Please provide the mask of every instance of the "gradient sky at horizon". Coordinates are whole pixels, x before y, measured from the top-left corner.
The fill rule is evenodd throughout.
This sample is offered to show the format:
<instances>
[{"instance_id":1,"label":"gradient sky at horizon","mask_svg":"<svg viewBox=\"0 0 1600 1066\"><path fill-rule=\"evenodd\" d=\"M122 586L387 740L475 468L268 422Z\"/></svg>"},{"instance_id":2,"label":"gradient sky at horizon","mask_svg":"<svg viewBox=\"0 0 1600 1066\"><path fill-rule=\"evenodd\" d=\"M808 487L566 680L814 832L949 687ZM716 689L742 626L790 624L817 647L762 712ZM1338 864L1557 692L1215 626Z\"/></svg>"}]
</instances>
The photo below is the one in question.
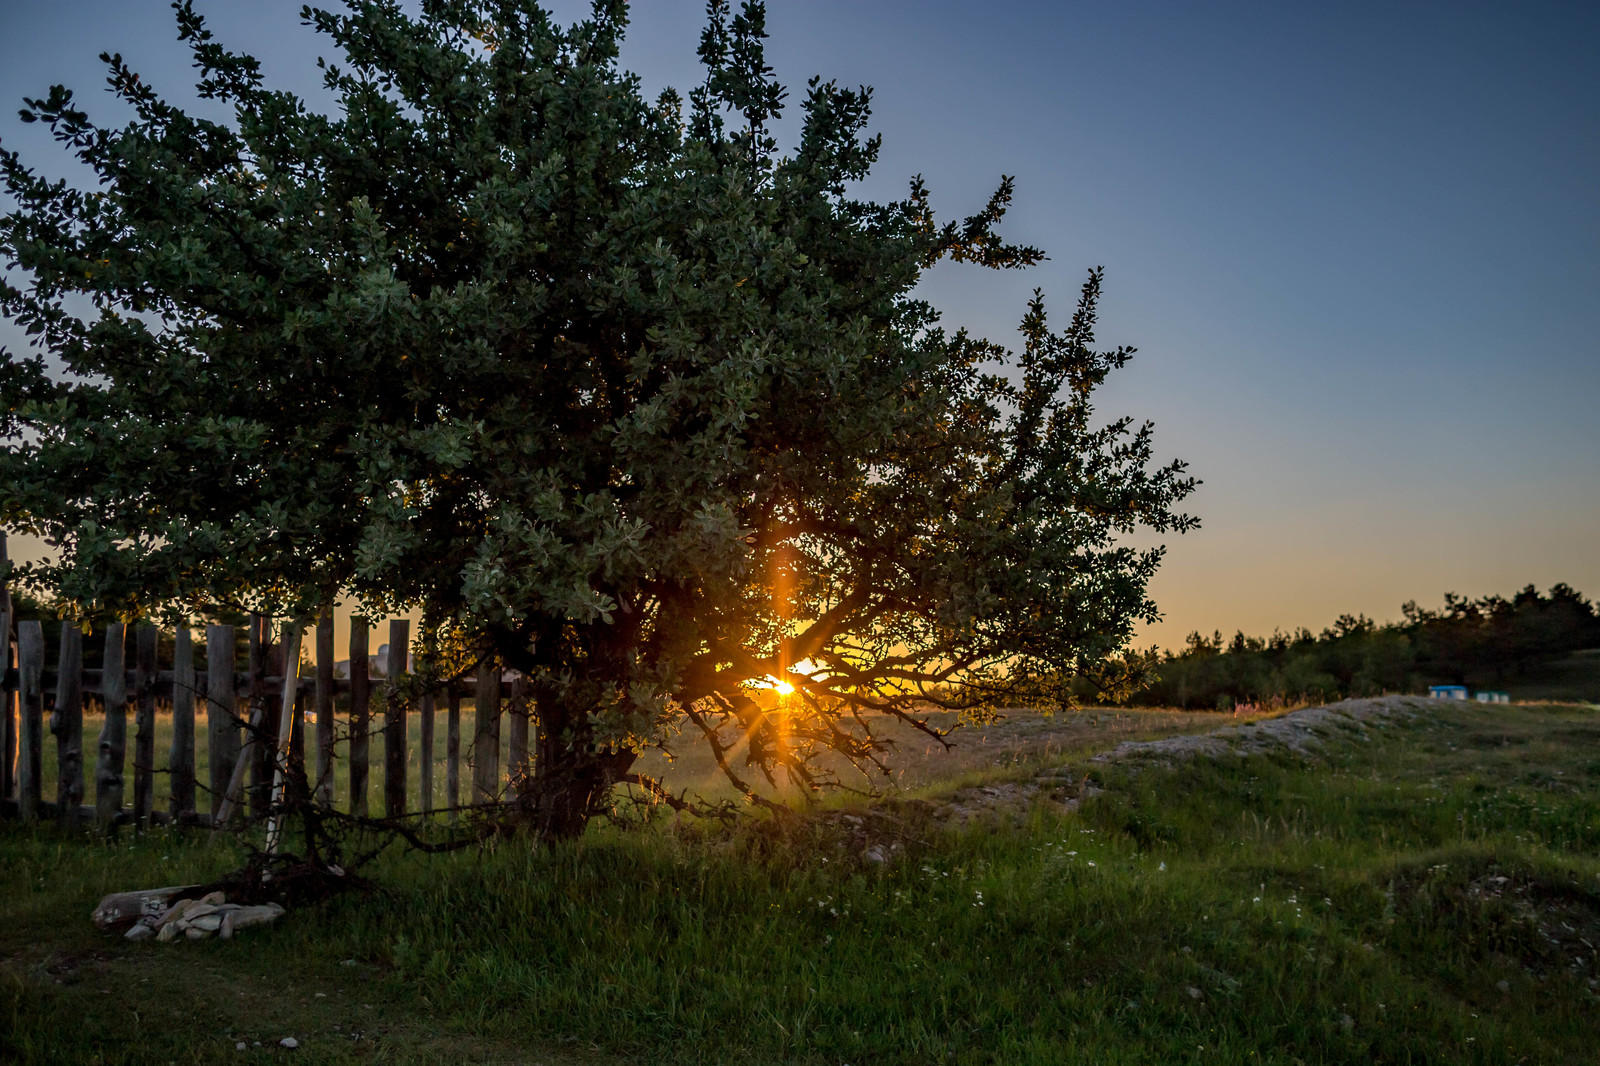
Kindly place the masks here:
<instances>
[{"instance_id":1,"label":"gradient sky at horizon","mask_svg":"<svg viewBox=\"0 0 1600 1066\"><path fill-rule=\"evenodd\" d=\"M1578 4L956 3L951 0L770 0L769 59L797 102L810 75L875 87L873 131L884 136L882 159L864 194L898 198L912 174L924 175L945 218L979 208L1001 174L1017 176L1017 202L1002 232L1047 249L1049 262L1020 274L941 266L924 286L947 320L1009 344L1031 289L1040 286L1063 321L1089 266L1106 266L1101 343L1136 345L1140 355L1105 388L1101 411L1155 420L1159 455L1184 457L1205 484L1190 501L1203 529L1176 539L1151 590L1167 617L1139 638L1173 647L1190 631L1322 628L1344 611L1393 620L1406 599L1435 605L1447 589L1474 596L1563 581L1600 597L1600 6ZM169 99L190 105L192 74L164 0L0 1L0 142L43 173L82 177L39 129L16 120L20 99L65 82L94 116L112 124L123 117L103 89L98 52L119 51ZM313 61L329 49L298 21L299 2L198 2L221 41L261 57L268 82L323 101ZM695 85L702 0L637 2L623 61L651 90ZM566 21L588 5L566 0L549 5ZM22 346L16 328L0 322L0 345Z\"/></svg>"}]
</instances>

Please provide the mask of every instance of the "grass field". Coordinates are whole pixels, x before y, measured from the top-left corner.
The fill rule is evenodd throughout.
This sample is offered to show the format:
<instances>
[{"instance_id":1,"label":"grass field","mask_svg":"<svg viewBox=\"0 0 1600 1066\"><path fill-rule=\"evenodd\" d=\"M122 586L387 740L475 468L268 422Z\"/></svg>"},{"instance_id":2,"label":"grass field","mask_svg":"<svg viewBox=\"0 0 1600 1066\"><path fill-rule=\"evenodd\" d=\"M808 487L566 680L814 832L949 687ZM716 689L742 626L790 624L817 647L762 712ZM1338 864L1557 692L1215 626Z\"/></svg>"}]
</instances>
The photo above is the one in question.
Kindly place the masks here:
<instances>
[{"instance_id":1,"label":"grass field","mask_svg":"<svg viewBox=\"0 0 1600 1066\"><path fill-rule=\"evenodd\" d=\"M831 764L845 783L858 788L891 786L899 790L913 790L951 781L960 776L1036 766L1111 740L1150 738L1209 729L1220 723L1247 719L1217 713L1126 709L1055 715L1013 714L993 724L964 730L948 753L925 735L899 723L878 724L878 731L896 743L887 761L892 777L866 779L839 759ZM670 759L655 751L642 758L638 769L659 778L673 790L717 800L739 795L717 768L708 748L685 733ZM169 759L173 716L168 712L155 715L155 809L168 810L170 794ZM383 723L381 706L374 712L369 740L369 810L380 811L383 797ZM408 810L420 810L422 729L419 714L408 714ZM335 803L343 810L349 807L348 720L342 713L336 717L336 756L333 765ZM433 808L444 809L446 802L446 715L440 707L434 724L433 767ZM470 804L475 710L468 700L461 712L461 801ZM94 802L97 743L105 718L92 710L84 718L86 804ZM197 807L208 811L209 751L206 720L202 714L196 726ZM43 797L52 801L57 791L57 745L47 734L42 755ZM131 803L135 729L130 712L124 767L124 803ZM501 789L505 788L510 757L508 727L501 719L499 764ZM751 783L770 798L795 799L787 779L770 788L758 778ZM954 725L954 714L934 713L927 717L938 727ZM315 738L307 737L307 769L315 773ZM743 758L743 744L730 749L735 761Z\"/></svg>"},{"instance_id":2,"label":"grass field","mask_svg":"<svg viewBox=\"0 0 1600 1066\"><path fill-rule=\"evenodd\" d=\"M517 844L435 858L386 854L375 873L386 894L339 900L229 941L136 945L96 931L86 916L102 892L209 877L239 864L237 846L163 832L107 844L4 826L0 835L0 1060L24 1062L254 1062L283 1057L276 1041L292 1034L305 1062L769 1063L1600 1063L1596 986L1600 965L1600 714L1590 707L1437 704L1423 718L1329 750L1315 761L1263 756L1140 771L1099 768L1103 791L1072 812L1041 804L1020 819L944 830L903 804L892 832L904 858L884 866L865 862L842 817L724 832L598 829L579 843L545 852ZM960 769L954 777L1007 773L1034 756L1018 755ZM1048 758L1087 767L1085 745L1062 740ZM919 793L934 799L951 784L927 770Z\"/></svg>"}]
</instances>

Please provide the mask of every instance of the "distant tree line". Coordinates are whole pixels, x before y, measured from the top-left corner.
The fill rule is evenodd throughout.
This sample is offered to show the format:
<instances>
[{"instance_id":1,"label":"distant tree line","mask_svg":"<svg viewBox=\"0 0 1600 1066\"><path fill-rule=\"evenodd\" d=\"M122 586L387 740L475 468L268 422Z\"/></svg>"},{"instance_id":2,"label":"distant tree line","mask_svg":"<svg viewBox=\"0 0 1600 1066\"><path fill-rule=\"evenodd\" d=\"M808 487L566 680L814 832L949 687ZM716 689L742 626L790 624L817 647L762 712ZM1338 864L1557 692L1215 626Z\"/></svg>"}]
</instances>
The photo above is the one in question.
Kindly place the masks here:
<instances>
[{"instance_id":1,"label":"distant tree line","mask_svg":"<svg viewBox=\"0 0 1600 1066\"><path fill-rule=\"evenodd\" d=\"M1147 679L1127 700L1137 705L1230 709L1242 704L1317 701L1421 690L1427 685L1452 683L1494 688L1575 650L1600 646L1600 613L1572 587L1559 583L1543 595L1531 584L1509 598L1489 596L1474 600L1446 593L1442 610L1427 610L1410 601L1403 606L1404 621L1381 625L1362 615L1343 615L1317 636L1305 628L1264 638L1246 636L1242 631L1226 642L1219 631L1208 637L1192 632L1183 649L1136 653Z\"/></svg>"}]
</instances>

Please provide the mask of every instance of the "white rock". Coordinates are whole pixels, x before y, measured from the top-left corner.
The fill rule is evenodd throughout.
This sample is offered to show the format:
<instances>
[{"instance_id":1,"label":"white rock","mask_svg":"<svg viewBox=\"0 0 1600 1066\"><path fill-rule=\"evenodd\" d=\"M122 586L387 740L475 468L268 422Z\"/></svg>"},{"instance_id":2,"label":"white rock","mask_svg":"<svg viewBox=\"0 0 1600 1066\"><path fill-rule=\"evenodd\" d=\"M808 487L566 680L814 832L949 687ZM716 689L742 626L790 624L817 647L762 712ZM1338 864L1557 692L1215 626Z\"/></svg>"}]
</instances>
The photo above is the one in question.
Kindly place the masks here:
<instances>
[{"instance_id":1,"label":"white rock","mask_svg":"<svg viewBox=\"0 0 1600 1066\"><path fill-rule=\"evenodd\" d=\"M234 931L234 916L233 912L226 912L221 917L221 923L219 929L219 937L222 939L230 939Z\"/></svg>"},{"instance_id":2,"label":"white rock","mask_svg":"<svg viewBox=\"0 0 1600 1066\"><path fill-rule=\"evenodd\" d=\"M181 931L176 923L169 923L161 927L157 935L158 942L169 942L176 939Z\"/></svg>"},{"instance_id":3,"label":"white rock","mask_svg":"<svg viewBox=\"0 0 1600 1066\"><path fill-rule=\"evenodd\" d=\"M226 902L225 894L221 890L212 892L200 898L200 903L214 906L222 904Z\"/></svg>"},{"instance_id":4,"label":"white rock","mask_svg":"<svg viewBox=\"0 0 1600 1066\"><path fill-rule=\"evenodd\" d=\"M298 1048L299 1044L298 1040L292 1036L288 1036L279 1041L279 1045L287 1049L294 1049Z\"/></svg>"},{"instance_id":5,"label":"white rock","mask_svg":"<svg viewBox=\"0 0 1600 1066\"><path fill-rule=\"evenodd\" d=\"M181 920L186 914L189 908L199 902L192 899L180 899L172 904L161 916L157 924L158 929L163 928L170 924Z\"/></svg>"},{"instance_id":6,"label":"white rock","mask_svg":"<svg viewBox=\"0 0 1600 1066\"><path fill-rule=\"evenodd\" d=\"M138 941L149 938L156 935L156 930L150 925L140 922L134 925L124 934L125 939Z\"/></svg>"},{"instance_id":7,"label":"white rock","mask_svg":"<svg viewBox=\"0 0 1600 1066\"><path fill-rule=\"evenodd\" d=\"M284 913L283 908L275 903L266 905L245 907L231 913L231 926L235 932L248 927L267 923L273 921Z\"/></svg>"},{"instance_id":8,"label":"white rock","mask_svg":"<svg viewBox=\"0 0 1600 1066\"><path fill-rule=\"evenodd\" d=\"M184 931L188 939L200 939L212 934L202 929L191 927Z\"/></svg>"},{"instance_id":9,"label":"white rock","mask_svg":"<svg viewBox=\"0 0 1600 1066\"><path fill-rule=\"evenodd\" d=\"M213 914L209 914L189 921L190 930L198 929L208 933L218 932L225 916Z\"/></svg>"}]
</instances>

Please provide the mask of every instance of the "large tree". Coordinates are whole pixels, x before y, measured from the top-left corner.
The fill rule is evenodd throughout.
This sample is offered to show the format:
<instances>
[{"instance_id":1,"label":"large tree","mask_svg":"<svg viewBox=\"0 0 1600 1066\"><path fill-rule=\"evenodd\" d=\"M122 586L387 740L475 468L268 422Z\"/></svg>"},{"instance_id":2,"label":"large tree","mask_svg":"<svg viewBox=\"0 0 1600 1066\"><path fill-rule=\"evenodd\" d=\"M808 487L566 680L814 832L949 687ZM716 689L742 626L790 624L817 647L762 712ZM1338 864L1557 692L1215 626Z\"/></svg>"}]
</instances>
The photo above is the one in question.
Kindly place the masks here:
<instances>
[{"instance_id":1,"label":"large tree","mask_svg":"<svg viewBox=\"0 0 1600 1066\"><path fill-rule=\"evenodd\" d=\"M702 733L734 780L785 772L815 787L812 756L826 746L868 763L883 750L873 722L1054 692L1101 667L1156 610L1145 591L1162 551L1123 543L1137 527L1180 532L1193 522L1174 508L1193 486L1180 463L1153 465L1150 426L1096 418L1092 392L1131 352L1093 347L1100 272L1091 272L1068 325L1053 331L1037 294L1022 320L1020 351L944 328L914 286L941 259L1019 269L1042 257L995 234L1013 191L1009 178L972 218L938 224L920 179L895 203L863 201L851 191L874 163L880 141L865 136L870 93L811 79L797 146L781 155L769 128L787 101L763 59L764 7L712 0L700 50L707 76L685 103L670 90L652 102L617 64L626 4L597 0L590 20L564 29L532 0L426 0L417 16L391 0L352 0L343 10L302 13L343 55L324 75L339 107L329 116L263 84L255 60L220 47L187 1L174 6L200 73L199 94L231 105L231 122L197 119L165 101L117 56L106 56L112 89L136 114L122 129L98 127L60 86L25 108L100 178L93 189L45 180L4 151L0 171L17 207L0 225L0 244L12 266L0 308L35 339L32 353L4 353L3 522L49 539L59 558L24 575L91 617L229 605L307 617L342 595L373 613L420 608L427 645L491 656L528 675L540 730L534 782L521 793L522 814L552 836L577 833L642 751L676 723ZM777 679L795 690L778 707L758 689Z\"/></svg>"}]
</instances>

